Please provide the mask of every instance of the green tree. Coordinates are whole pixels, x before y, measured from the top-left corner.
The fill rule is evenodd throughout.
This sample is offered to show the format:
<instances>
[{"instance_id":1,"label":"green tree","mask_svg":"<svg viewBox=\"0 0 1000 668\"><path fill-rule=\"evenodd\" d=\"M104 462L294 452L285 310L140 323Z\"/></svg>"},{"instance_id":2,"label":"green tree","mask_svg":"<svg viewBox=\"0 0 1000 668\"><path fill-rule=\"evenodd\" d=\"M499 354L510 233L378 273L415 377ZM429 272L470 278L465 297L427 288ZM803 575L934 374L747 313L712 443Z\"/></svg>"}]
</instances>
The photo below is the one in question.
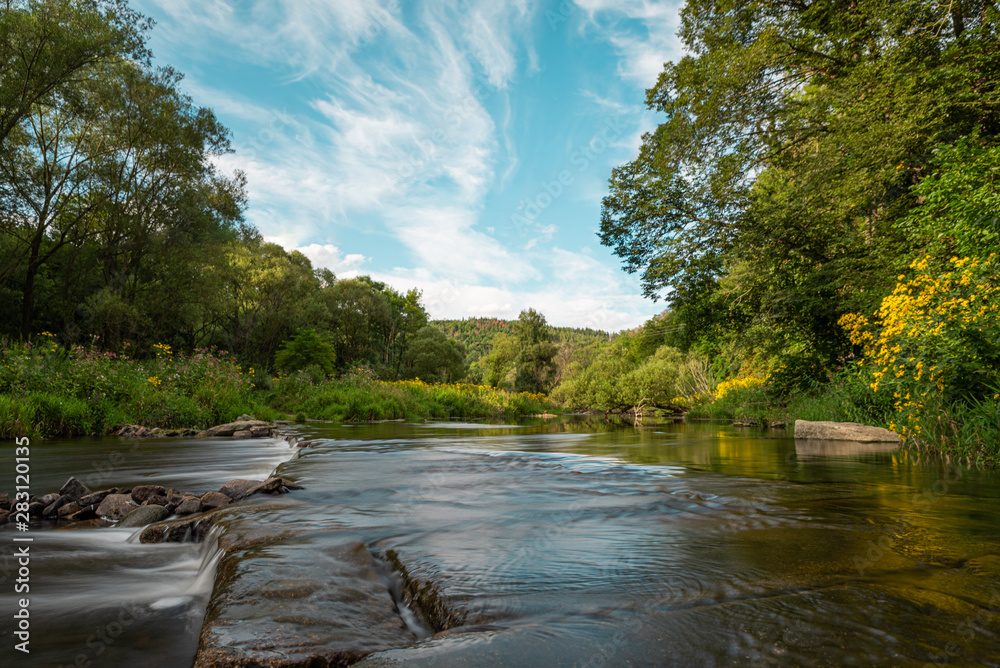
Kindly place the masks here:
<instances>
[{"instance_id":1,"label":"green tree","mask_svg":"<svg viewBox=\"0 0 1000 668\"><path fill-rule=\"evenodd\" d=\"M895 223L916 203L911 187L925 174L934 148L974 132L992 142L1000 128L1000 53L996 48L996 13L992 2L942 4L916 0L792 3L774 1L688 0L682 12L681 37L690 55L667 66L647 95L647 105L667 118L654 132L645 135L637 159L612 171L610 194L603 201L601 238L622 260L627 271L641 273L646 295L666 296L676 317L690 318L688 331L716 331L716 324L752 333L757 326L786 333L790 347L831 356L847 344L836 322L840 314L872 306L874 297L891 286L898 257L907 253L909 241Z\"/></svg>"},{"instance_id":2,"label":"green tree","mask_svg":"<svg viewBox=\"0 0 1000 668\"><path fill-rule=\"evenodd\" d=\"M424 326L415 335L407 351L402 378L418 378L430 382L454 382L462 379L465 375L465 350L461 343L451 339L434 327Z\"/></svg>"},{"instance_id":3,"label":"green tree","mask_svg":"<svg viewBox=\"0 0 1000 668\"><path fill-rule=\"evenodd\" d=\"M319 367L327 376L335 370L336 354L331 335L325 332L320 333L313 329L300 329L292 338L282 343L275 357L275 366L279 369L289 373L305 369L311 366Z\"/></svg>"}]
</instances>

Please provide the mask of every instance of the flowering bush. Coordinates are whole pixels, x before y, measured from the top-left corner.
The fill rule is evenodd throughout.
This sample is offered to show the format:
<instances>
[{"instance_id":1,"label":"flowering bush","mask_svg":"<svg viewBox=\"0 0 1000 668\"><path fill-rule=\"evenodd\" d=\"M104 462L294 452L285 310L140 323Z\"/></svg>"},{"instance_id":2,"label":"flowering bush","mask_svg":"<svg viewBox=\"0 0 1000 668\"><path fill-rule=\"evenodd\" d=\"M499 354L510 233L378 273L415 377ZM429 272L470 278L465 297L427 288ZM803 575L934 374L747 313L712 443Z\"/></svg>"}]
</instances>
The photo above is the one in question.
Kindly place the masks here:
<instances>
[{"instance_id":1,"label":"flowering bush","mask_svg":"<svg viewBox=\"0 0 1000 668\"><path fill-rule=\"evenodd\" d=\"M1000 287L997 256L994 252L984 259L972 257L952 258L944 274L930 270L927 258L916 260L910 265L912 276L900 275L895 290L885 298L871 320L860 314L848 314L839 319L854 344L862 347L872 390L892 394L897 419L890 427L905 435L918 435L925 427L921 424L932 406L937 408L971 400L998 400L993 389L1000 380Z\"/></svg>"}]
</instances>

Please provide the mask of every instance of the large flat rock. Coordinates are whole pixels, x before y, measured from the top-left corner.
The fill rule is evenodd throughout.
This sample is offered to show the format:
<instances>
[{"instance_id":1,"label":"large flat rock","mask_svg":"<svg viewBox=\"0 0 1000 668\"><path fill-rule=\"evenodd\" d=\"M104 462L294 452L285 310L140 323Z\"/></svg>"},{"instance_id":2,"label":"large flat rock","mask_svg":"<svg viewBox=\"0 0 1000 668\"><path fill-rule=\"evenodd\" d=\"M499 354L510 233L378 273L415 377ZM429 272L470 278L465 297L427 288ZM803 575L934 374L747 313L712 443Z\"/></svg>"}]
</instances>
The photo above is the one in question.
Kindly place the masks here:
<instances>
[{"instance_id":1,"label":"large flat rock","mask_svg":"<svg viewBox=\"0 0 1000 668\"><path fill-rule=\"evenodd\" d=\"M385 563L375 557L362 541L332 534L329 540L300 542L293 536L271 536L252 528L249 535L242 536L249 528L230 527L219 542L224 554L218 568L215 587L202 632L194 668L307 667L349 666L375 651L408 646L417 640L400 616L390 592L389 576Z\"/></svg>"},{"instance_id":2,"label":"large flat rock","mask_svg":"<svg viewBox=\"0 0 1000 668\"><path fill-rule=\"evenodd\" d=\"M844 441L867 443L901 443L900 436L889 430L883 428L864 425L856 423L796 420L794 434L796 439Z\"/></svg>"}]
</instances>

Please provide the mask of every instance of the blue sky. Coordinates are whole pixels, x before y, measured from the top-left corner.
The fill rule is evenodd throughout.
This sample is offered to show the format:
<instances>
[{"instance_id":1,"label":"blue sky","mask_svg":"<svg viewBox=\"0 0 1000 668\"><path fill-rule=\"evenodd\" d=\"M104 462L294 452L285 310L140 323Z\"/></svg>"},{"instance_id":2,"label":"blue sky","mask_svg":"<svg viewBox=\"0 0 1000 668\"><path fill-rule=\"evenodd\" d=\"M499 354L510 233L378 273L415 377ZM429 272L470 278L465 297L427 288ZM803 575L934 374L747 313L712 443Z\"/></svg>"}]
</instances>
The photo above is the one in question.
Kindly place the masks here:
<instances>
[{"instance_id":1,"label":"blue sky","mask_svg":"<svg viewBox=\"0 0 1000 668\"><path fill-rule=\"evenodd\" d=\"M654 84L663 63L682 55L677 33L679 3L643 0L459 1L347 0L134 0L132 5L158 22L149 40L158 64L169 64L186 75L184 87L199 105L211 107L233 133L234 153L219 160L224 171L243 170L249 178L249 218L268 240L298 249L342 278L366 273L401 290L418 287L432 318L513 317L529 306L545 314L550 324L617 330L637 326L664 307L641 297L638 280L621 272L617 259L597 239L601 203L612 167L634 158L642 133L654 128L658 119L644 108L644 90Z\"/></svg>"}]
</instances>

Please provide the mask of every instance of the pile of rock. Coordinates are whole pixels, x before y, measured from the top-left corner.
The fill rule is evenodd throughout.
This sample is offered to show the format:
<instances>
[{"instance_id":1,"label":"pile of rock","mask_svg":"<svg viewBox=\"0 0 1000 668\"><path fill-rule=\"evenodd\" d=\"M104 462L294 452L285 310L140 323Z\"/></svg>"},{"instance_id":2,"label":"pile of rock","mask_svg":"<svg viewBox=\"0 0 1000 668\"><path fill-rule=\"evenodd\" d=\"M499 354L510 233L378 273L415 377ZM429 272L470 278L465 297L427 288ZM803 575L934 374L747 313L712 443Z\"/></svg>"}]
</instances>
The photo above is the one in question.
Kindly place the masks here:
<instances>
[{"instance_id":1,"label":"pile of rock","mask_svg":"<svg viewBox=\"0 0 1000 668\"><path fill-rule=\"evenodd\" d=\"M191 429L177 430L171 430L156 428L152 429L138 425L126 425L117 430L116 435L126 438L186 437L204 438L215 437L231 437L237 439L264 438L272 437L280 427L289 424L287 421L269 422L258 420L248 415L242 415L237 421L215 426L203 431L199 431Z\"/></svg>"},{"instance_id":2,"label":"pile of rock","mask_svg":"<svg viewBox=\"0 0 1000 668\"><path fill-rule=\"evenodd\" d=\"M74 521L90 520L99 518L116 522L118 527L140 527L153 522L159 522L173 515L182 517L216 509L257 494L281 494L302 488L291 481L276 476L264 481L239 479L229 481L218 490L198 495L156 485L142 485L127 489L114 488L93 492L72 476L58 492L29 498L28 514L33 518ZM0 494L0 524L6 523L12 507L9 496Z\"/></svg>"}]
</instances>

